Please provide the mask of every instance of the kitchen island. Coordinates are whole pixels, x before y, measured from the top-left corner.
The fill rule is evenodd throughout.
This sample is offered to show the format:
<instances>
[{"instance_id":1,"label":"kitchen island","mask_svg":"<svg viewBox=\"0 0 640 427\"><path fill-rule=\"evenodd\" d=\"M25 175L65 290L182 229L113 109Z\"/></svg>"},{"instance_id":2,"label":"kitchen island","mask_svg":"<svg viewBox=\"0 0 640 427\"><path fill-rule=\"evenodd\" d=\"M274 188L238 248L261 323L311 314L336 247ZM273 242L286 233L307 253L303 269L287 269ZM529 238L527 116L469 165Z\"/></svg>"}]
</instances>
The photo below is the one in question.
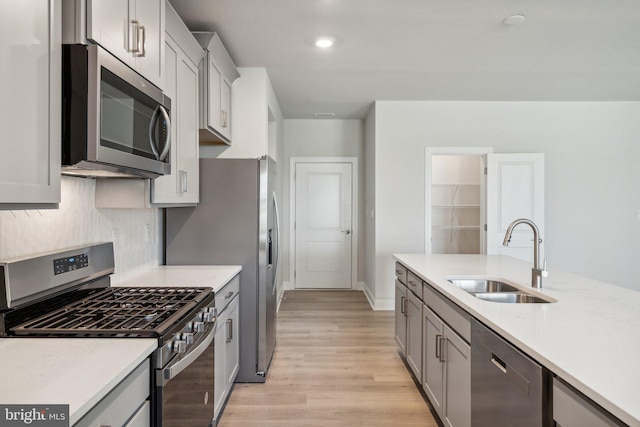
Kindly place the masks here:
<instances>
[{"instance_id":1,"label":"kitchen island","mask_svg":"<svg viewBox=\"0 0 640 427\"><path fill-rule=\"evenodd\" d=\"M395 258L443 295L464 310L621 420L632 426L640 426L640 344L636 338L640 325L640 292L624 288L559 270L551 269L540 290L531 289L531 263L505 256L397 254ZM532 294L540 294L558 302L538 304L509 304L481 300L451 284L447 279L471 276L507 280L520 286Z\"/></svg>"}]
</instances>

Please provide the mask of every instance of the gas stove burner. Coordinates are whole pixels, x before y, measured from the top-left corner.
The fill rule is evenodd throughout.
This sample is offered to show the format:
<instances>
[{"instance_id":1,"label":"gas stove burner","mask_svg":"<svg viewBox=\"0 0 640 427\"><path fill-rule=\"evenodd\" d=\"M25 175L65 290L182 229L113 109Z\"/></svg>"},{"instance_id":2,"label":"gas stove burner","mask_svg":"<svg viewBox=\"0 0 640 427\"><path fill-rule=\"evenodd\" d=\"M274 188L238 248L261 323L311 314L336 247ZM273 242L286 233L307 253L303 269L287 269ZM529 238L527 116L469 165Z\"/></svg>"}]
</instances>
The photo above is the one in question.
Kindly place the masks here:
<instances>
[{"instance_id":1,"label":"gas stove burner","mask_svg":"<svg viewBox=\"0 0 640 427\"><path fill-rule=\"evenodd\" d=\"M129 287L125 288L106 288L89 296L84 297L11 328L12 333L16 335L43 336L75 336L81 331L82 336L159 336L175 326L187 315L197 309L205 299L211 299L212 290L208 288L156 288Z\"/></svg>"}]
</instances>

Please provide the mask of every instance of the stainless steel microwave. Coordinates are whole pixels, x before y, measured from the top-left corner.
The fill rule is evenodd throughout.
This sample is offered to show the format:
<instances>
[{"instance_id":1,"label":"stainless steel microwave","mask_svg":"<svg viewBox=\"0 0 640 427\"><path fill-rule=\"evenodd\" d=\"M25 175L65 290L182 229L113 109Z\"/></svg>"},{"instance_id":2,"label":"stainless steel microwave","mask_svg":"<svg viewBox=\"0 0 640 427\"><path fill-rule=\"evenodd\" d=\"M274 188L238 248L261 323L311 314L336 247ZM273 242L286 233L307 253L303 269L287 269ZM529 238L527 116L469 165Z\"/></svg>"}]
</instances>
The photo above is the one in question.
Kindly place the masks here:
<instances>
[{"instance_id":1,"label":"stainless steel microwave","mask_svg":"<svg viewBox=\"0 0 640 427\"><path fill-rule=\"evenodd\" d=\"M97 45L63 45L62 120L62 174L101 177L109 176L153 178L171 173L170 158L170 115L171 101L163 92L108 52Z\"/></svg>"}]
</instances>

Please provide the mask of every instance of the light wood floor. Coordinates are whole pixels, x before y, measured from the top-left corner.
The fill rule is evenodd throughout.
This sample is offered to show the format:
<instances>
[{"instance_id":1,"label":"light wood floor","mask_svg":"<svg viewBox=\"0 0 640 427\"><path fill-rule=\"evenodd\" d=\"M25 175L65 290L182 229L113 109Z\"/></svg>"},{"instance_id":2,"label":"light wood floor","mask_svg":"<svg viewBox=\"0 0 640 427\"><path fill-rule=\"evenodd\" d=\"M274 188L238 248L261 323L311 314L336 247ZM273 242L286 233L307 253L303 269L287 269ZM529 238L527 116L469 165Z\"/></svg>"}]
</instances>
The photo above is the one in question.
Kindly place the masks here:
<instances>
[{"instance_id":1,"label":"light wood floor","mask_svg":"<svg viewBox=\"0 0 640 427\"><path fill-rule=\"evenodd\" d=\"M394 320L392 311L372 311L362 291L286 291L278 316L277 344L271 367L265 384L236 384L219 423L219 427L282 426L416 426L437 427L427 405L398 354L394 342Z\"/></svg>"}]
</instances>

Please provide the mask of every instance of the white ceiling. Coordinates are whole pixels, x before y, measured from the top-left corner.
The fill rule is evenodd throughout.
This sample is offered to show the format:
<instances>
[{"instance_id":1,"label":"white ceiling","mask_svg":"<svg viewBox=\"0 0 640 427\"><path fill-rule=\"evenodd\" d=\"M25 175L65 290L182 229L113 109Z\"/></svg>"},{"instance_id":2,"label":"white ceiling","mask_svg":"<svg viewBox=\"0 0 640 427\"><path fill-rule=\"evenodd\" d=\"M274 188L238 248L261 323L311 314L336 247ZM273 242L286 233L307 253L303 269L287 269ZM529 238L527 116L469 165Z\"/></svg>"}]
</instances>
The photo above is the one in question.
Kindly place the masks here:
<instances>
[{"instance_id":1,"label":"white ceiling","mask_svg":"<svg viewBox=\"0 0 640 427\"><path fill-rule=\"evenodd\" d=\"M169 0L191 30L217 31L237 67L266 67L285 118L313 118L314 112L334 112L337 118L363 118L375 100L419 100L640 101L640 0ZM339 40L334 49L322 50L313 46L311 40L318 35L329 35ZM504 24L502 19L514 14L525 14L525 22L514 26Z\"/></svg>"}]
</instances>

